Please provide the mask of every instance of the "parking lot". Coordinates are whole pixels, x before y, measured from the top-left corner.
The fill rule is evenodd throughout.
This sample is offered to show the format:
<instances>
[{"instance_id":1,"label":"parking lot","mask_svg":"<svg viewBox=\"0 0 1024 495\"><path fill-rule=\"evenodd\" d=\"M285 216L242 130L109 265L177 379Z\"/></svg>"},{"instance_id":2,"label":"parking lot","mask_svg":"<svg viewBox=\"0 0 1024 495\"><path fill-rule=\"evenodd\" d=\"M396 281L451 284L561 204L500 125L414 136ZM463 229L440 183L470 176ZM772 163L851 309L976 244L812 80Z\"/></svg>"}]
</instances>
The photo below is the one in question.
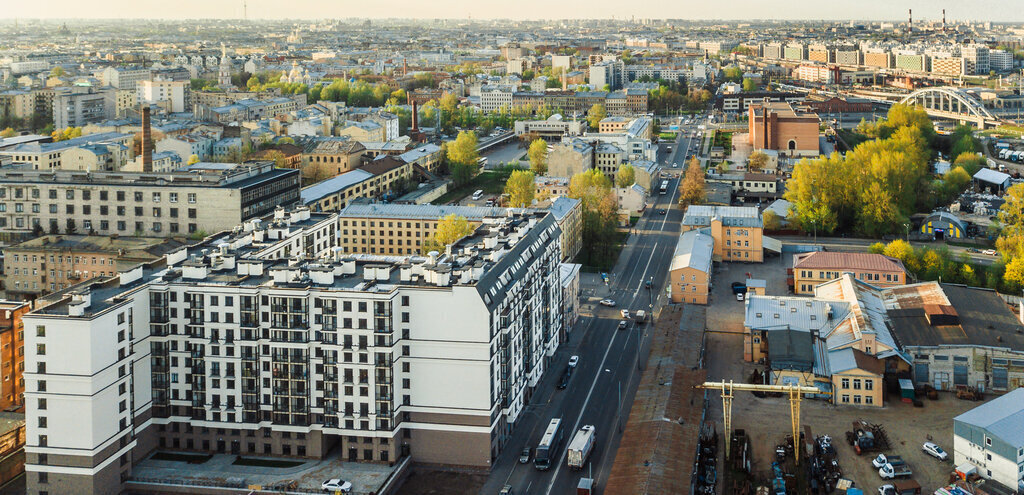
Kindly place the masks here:
<instances>
[{"instance_id":1,"label":"parking lot","mask_svg":"<svg viewBox=\"0 0 1024 495\"><path fill-rule=\"evenodd\" d=\"M913 471L912 478L920 483L926 494L945 484L952 469L952 418L980 404L957 399L954 394L940 393L937 401L924 399L922 409L900 401L898 394L886 394L884 407L834 406L825 401L804 399L801 409L801 425L809 425L814 436L827 434L833 438L843 476L868 493L873 493L883 483L871 462L871 453L859 458L845 440L845 432L851 430L853 421L861 420L883 425L893 447L887 453L902 456ZM788 295L785 279L786 267L791 264L791 255L766 257L764 264L723 263L716 271L708 315L707 359L708 379L744 382L757 365L743 361L743 303L735 299L729 286L733 282L745 280L747 274L767 281L767 295ZM745 429L753 447L752 466L755 480L768 480L775 448L791 430L789 401L785 398L758 398L747 392L737 392L733 404L733 427ZM950 459L944 462L923 454L921 445L930 439L950 452ZM708 418L716 421L718 431L722 432L722 404L717 392L710 392ZM724 441L728 435L720 434L720 452L724 452ZM720 493L729 493L728 487L720 486Z\"/></svg>"}]
</instances>

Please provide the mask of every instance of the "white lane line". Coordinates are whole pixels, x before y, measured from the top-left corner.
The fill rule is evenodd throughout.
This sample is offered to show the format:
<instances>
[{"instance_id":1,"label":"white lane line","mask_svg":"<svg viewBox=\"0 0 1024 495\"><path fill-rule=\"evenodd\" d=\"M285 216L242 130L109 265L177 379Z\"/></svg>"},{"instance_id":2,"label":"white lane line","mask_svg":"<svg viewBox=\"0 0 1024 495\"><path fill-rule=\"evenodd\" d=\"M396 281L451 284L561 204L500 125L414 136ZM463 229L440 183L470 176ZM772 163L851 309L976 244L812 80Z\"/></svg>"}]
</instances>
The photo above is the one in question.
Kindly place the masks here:
<instances>
[{"instance_id":1,"label":"white lane line","mask_svg":"<svg viewBox=\"0 0 1024 495\"><path fill-rule=\"evenodd\" d=\"M598 381L602 376L600 370L595 376L584 402L577 417L574 425L571 429L569 434L575 434L579 427L583 415L586 410ZM612 333L612 337L609 341L608 346L600 364L598 370L604 369L608 357L618 333ZM544 494L550 495L554 482L558 479L558 475L562 466L562 462L559 462L551 478L551 484L550 482ZM530 493L528 487L526 493Z\"/></svg>"}]
</instances>

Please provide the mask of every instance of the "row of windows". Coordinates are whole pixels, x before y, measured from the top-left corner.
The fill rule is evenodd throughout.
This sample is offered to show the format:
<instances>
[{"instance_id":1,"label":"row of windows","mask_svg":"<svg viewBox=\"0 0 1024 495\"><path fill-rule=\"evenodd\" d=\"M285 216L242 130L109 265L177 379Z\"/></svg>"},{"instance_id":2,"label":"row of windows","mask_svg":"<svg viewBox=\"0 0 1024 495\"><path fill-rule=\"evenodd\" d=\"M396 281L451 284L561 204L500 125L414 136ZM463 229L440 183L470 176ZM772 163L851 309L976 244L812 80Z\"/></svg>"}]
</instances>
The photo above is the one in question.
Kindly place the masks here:
<instances>
[{"instance_id":1,"label":"row of windows","mask_svg":"<svg viewBox=\"0 0 1024 495\"><path fill-rule=\"evenodd\" d=\"M70 188L65 190L64 195L65 200L74 200L76 197L76 191L80 191L81 200L88 201L92 200L92 190L88 189L81 190ZM141 191L134 191L132 195L135 202L141 202L145 200L145 193ZM13 198L18 199L26 197L23 188L13 188ZM161 202L163 192L151 192L150 196L150 200L155 203ZM115 197L117 201L125 201L127 197L127 191L119 190L115 192ZM179 193L175 192L171 192L166 194L170 203L178 203ZM105 190L99 190L99 200L104 201L109 200L109 191ZM48 199L57 199L59 194L57 189L48 189ZM187 193L187 202L193 204L197 202L196 193ZM32 188L30 194L32 199L40 199L40 190L36 188ZM6 189L0 188L0 198L6 197Z\"/></svg>"},{"instance_id":2,"label":"row of windows","mask_svg":"<svg viewBox=\"0 0 1024 495\"><path fill-rule=\"evenodd\" d=\"M114 258L98 258L94 256L91 259L91 264L97 264L101 265L105 264L114 265ZM75 264L85 263L89 263L88 258L81 256L75 256L73 257L69 255L66 262L71 263L73 259ZM49 258L49 262L54 263L65 263L65 256L62 255L56 256L50 253ZM13 262L22 261L28 263L30 260L30 255L26 254L25 255L13 254ZM40 260L45 262L46 255L38 255L32 254L30 262L35 263Z\"/></svg>"},{"instance_id":3,"label":"row of windows","mask_svg":"<svg viewBox=\"0 0 1024 495\"><path fill-rule=\"evenodd\" d=\"M874 380L870 379L864 379L864 380L855 377L852 381L852 385L854 390L860 390L862 387L863 382L863 390L873 390L873 386ZM851 382L851 378L841 378L841 389L850 389Z\"/></svg>"},{"instance_id":4,"label":"row of windows","mask_svg":"<svg viewBox=\"0 0 1024 495\"><path fill-rule=\"evenodd\" d=\"M869 395L852 394L852 404L860 404L873 405L874 397ZM840 403L847 404L851 403L851 394L842 394L840 398Z\"/></svg>"}]
</instances>

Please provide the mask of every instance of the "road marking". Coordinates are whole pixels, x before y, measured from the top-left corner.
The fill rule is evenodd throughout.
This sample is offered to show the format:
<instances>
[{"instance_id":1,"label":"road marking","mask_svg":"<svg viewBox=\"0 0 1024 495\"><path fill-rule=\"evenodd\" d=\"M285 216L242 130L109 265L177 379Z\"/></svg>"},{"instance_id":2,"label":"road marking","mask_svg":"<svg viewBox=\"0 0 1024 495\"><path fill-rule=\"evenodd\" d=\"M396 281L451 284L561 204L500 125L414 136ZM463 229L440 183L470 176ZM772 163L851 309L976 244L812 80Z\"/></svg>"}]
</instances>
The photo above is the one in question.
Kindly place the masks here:
<instances>
[{"instance_id":1,"label":"road marking","mask_svg":"<svg viewBox=\"0 0 1024 495\"><path fill-rule=\"evenodd\" d=\"M574 426L570 429L571 434L575 434L579 427L582 417L585 412L597 383L602 376L602 373L597 373L588 392L584 402L577 417ZM612 334L612 335L598 369L604 368L608 357L614 342L618 335L618 331ZM561 469L563 463L559 462L551 478L551 482L548 486L544 494L550 495L551 491ZM529 486L526 492L529 493Z\"/></svg>"}]
</instances>

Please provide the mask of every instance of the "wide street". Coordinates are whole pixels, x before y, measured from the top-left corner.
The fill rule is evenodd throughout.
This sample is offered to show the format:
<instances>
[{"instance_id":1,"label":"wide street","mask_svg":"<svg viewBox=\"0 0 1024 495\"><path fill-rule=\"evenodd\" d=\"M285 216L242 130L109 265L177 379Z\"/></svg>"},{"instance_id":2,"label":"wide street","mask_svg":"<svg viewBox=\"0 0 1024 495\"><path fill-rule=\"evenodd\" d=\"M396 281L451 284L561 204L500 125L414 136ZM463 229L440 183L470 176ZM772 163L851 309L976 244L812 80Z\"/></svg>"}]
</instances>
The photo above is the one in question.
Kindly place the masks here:
<instances>
[{"instance_id":1,"label":"wide street","mask_svg":"<svg viewBox=\"0 0 1024 495\"><path fill-rule=\"evenodd\" d=\"M591 475L596 479L599 492L609 473L621 435L617 425L620 413L624 426L640 374L638 367L638 337L644 340L650 323L637 327L631 323L627 331L617 330L620 309L649 310L654 300L664 292L666 272L677 240L682 213L675 203L678 189L678 178L670 181L670 194L651 196L654 202L641 218L609 277L609 286L598 289L583 306L594 307L593 314L582 316L561 348L515 428L511 438L496 461L482 494L495 494L506 484L512 485L515 494L563 494L573 492L580 477ZM531 464L518 464L519 453L524 446L535 448L551 418L562 418L564 437L557 456L558 461L549 471L539 471ZM572 472L564 461L566 449L576 431L583 425L596 425L596 444L582 473ZM557 391L556 387L570 355L579 355L579 363L566 389ZM599 306L596 299L607 297L617 301L615 309ZM645 289L645 280L653 280L652 290ZM662 209L667 209L665 216L658 212Z\"/></svg>"}]
</instances>

